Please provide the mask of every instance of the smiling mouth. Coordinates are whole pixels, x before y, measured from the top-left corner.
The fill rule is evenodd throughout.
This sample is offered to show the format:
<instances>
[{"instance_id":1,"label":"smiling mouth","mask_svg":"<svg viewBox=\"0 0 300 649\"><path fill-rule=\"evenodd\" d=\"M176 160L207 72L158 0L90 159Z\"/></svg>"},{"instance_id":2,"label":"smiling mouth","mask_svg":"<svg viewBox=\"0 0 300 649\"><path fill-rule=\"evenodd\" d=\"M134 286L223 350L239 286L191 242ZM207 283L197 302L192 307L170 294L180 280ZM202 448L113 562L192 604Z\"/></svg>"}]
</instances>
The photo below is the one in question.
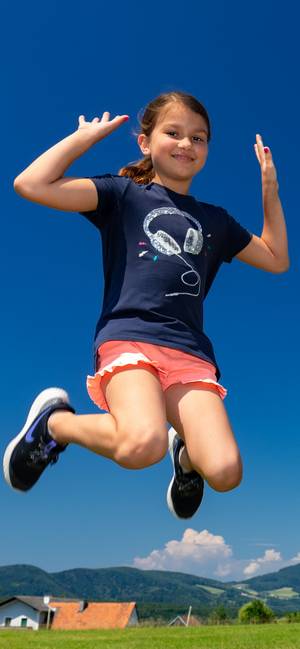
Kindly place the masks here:
<instances>
[{"instance_id":1,"label":"smiling mouth","mask_svg":"<svg viewBox=\"0 0 300 649\"><path fill-rule=\"evenodd\" d=\"M171 157L173 157L180 160L189 162L194 160L190 157L182 154L183 155L179 154L176 154Z\"/></svg>"}]
</instances>

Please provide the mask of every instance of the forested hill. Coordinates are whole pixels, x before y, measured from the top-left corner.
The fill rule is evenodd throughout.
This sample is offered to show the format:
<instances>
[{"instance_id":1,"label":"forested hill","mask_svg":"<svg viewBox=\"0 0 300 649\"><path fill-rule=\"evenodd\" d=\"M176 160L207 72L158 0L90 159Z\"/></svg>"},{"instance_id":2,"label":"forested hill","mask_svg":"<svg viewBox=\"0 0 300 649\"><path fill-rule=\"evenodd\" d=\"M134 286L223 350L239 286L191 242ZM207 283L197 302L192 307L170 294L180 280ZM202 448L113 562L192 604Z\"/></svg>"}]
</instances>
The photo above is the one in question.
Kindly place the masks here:
<instances>
[{"instance_id":1,"label":"forested hill","mask_svg":"<svg viewBox=\"0 0 300 649\"><path fill-rule=\"evenodd\" d=\"M293 589L300 594L300 564L296 564L279 570L279 571L251 578L241 582L244 585L249 588L259 592L266 592L289 587ZM228 582L227 586L237 586L239 582Z\"/></svg>"},{"instance_id":2,"label":"forested hill","mask_svg":"<svg viewBox=\"0 0 300 649\"><path fill-rule=\"evenodd\" d=\"M125 567L98 569L86 569L82 568L52 573L48 573L33 565L17 565L0 567L0 599L16 595L49 595L57 597L84 599L96 601L136 601L138 605L150 610L153 604L156 611L166 609L187 608L190 604L201 614L206 615L213 609L221 605L225 607L233 613L244 603L256 597L263 599L277 612L300 610L300 564L282 569L277 572L249 579L242 582L224 582L176 572L160 571L146 571Z\"/></svg>"}]
</instances>

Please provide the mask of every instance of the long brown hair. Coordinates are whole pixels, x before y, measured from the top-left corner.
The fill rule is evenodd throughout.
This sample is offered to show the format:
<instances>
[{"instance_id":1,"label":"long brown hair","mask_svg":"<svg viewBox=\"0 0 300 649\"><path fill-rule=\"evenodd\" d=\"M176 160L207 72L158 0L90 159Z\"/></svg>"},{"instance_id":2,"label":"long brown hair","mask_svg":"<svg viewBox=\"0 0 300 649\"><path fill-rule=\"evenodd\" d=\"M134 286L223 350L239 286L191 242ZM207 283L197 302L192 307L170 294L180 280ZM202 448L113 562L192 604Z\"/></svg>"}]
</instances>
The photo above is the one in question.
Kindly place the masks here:
<instances>
[{"instance_id":1,"label":"long brown hair","mask_svg":"<svg viewBox=\"0 0 300 649\"><path fill-rule=\"evenodd\" d=\"M187 93L180 91L170 91L172 92L163 93L150 102L146 107L143 114L139 118L140 129L139 133L135 133L135 135L142 133L149 137L154 129L156 125L159 115L163 109L173 102L179 103L190 109L194 112L199 114L206 120L208 131L208 142L211 138L211 130L209 116L204 106L193 96ZM130 177L136 184L149 184L155 175L155 173L150 155L145 155L142 159L129 163L118 171L119 176L125 176Z\"/></svg>"}]
</instances>

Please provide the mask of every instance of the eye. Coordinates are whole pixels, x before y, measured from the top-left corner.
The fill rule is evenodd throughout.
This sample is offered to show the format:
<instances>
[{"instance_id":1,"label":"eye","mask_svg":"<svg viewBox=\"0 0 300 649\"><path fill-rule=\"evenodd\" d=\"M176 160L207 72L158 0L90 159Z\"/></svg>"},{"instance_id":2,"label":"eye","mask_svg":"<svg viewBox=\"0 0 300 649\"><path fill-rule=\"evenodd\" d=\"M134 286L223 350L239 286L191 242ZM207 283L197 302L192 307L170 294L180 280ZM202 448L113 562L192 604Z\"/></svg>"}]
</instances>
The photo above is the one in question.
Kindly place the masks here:
<instances>
[{"instance_id":1,"label":"eye","mask_svg":"<svg viewBox=\"0 0 300 649\"><path fill-rule=\"evenodd\" d=\"M200 141L204 143L207 143L207 140L204 138L199 137L201 136L193 136L194 141ZM175 131L171 131L167 132L167 135L173 136L179 134Z\"/></svg>"},{"instance_id":2,"label":"eye","mask_svg":"<svg viewBox=\"0 0 300 649\"><path fill-rule=\"evenodd\" d=\"M207 140L204 138L202 138L198 136L194 136L194 138L195 140L200 141L204 143L207 143Z\"/></svg>"}]
</instances>

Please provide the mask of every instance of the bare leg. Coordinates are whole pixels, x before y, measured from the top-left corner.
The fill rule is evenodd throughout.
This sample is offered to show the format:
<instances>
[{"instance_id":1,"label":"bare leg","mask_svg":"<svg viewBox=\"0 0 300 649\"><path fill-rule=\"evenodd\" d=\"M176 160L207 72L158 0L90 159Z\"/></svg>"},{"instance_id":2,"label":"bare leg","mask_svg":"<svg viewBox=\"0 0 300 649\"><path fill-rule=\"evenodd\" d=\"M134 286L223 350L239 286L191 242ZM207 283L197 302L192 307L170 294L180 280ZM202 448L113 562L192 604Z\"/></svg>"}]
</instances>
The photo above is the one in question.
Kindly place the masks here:
<instances>
[{"instance_id":1,"label":"bare leg","mask_svg":"<svg viewBox=\"0 0 300 649\"><path fill-rule=\"evenodd\" d=\"M141 468L155 463L163 457L167 449L167 427L164 395L156 371L134 366L133 368L127 368L108 377L104 385L105 396L111 413L91 415L75 415L71 413L57 411L50 416L48 425L50 433L59 444L76 443L96 453L111 459L128 468Z\"/></svg>"},{"instance_id":2,"label":"bare leg","mask_svg":"<svg viewBox=\"0 0 300 649\"><path fill-rule=\"evenodd\" d=\"M187 469L194 469L205 478L211 487L218 491L227 491L232 489L240 483L242 476L242 463L238 448L230 424L227 414L221 399L216 392L209 390L204 390L198 382L186 384L176 384L170 387L166 392L167 418L183 440L185 440L186 450L181 459Z\"/></svg>"},{"instance_id":3,"label":"bare leg","mask_svg":"<svg viewBox=\"0 0 300 649\"><path fill-rule=\"evenodd\" d=\"M51 414L48 423L49 431L52 437L60 444L75 443L89 449L94 452L109 458L113 458L117 434L117 426L115 418L109 413L86 415L77 415L67 412L58 411Z\"/></svg>"}]
</instances>

